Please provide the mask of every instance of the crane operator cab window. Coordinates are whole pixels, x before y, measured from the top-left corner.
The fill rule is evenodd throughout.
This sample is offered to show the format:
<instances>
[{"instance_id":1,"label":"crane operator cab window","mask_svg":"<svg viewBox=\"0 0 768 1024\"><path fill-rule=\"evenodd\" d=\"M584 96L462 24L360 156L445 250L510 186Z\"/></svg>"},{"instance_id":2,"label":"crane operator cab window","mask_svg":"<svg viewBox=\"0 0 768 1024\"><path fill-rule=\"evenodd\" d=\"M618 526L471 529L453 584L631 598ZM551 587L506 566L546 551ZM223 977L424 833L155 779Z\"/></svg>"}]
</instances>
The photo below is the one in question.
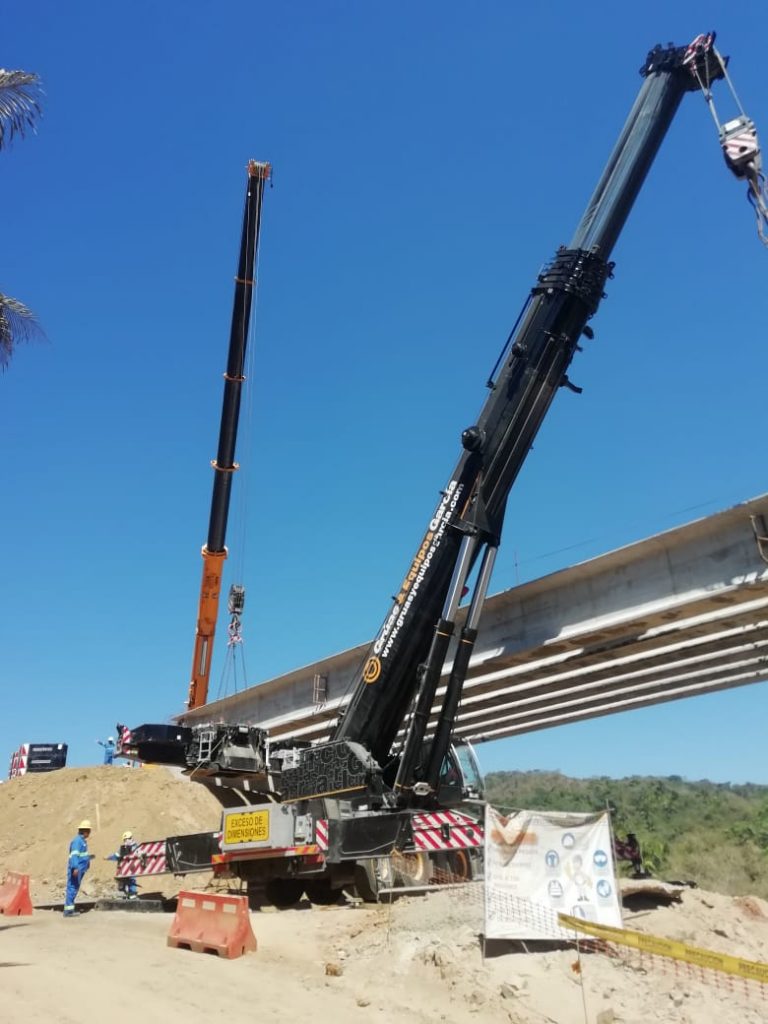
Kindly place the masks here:
<instances>
[{"instance_id":1,"label":"crane operator cab window","mask_svg":"<svg viewBox=\"0 0 768 1024\"><path fill-rule=\"evenodd\" d=\"M459 742L453 745L443 761L440 777L439 800L443 806L455 806L466 800L482 800L483 788L482 779L474 752L469 743Z\"/></svg>"}]
</instances>

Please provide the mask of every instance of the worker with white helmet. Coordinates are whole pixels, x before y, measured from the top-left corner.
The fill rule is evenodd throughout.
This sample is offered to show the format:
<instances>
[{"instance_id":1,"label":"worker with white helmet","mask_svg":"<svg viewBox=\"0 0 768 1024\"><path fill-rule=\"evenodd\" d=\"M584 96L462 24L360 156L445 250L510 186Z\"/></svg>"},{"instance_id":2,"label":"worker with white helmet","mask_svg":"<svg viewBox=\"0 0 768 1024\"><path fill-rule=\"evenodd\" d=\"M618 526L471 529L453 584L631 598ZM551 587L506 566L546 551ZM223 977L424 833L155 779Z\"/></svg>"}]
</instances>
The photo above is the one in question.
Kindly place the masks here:
<instances>
[{"instance_id":1,"label":"worker with white helmet","mask_svg":"<svg viewBox=\"0 0 768 1024\"><path fill-rule=\"evenodd\" d=\"M97 740L96 742L104 748L104 752L103 763L106 765L111 765L113 764L116 751L116 745L114 736L110 736L107 741Z\"/></svg>"},{"instance_id":2,"label":"worker with white helmet","mask_svg":"<svg viewBox=\"0 0 768 1024\"><path fill-rule=\"evenodd\" d=\"M135 856L139 845L134 839L132 831L128 830L122 834L120 847L118 852L110 854L105 860L118 862L118 870L122 860ZM117 879L117 886L124 899L133 900L138 899L138 885L135 877L123 877Z\"/></svg>"},{"instance_id":3,"label":"worker with white helmet","mask_svg":"<svg viewBox=\"0 0 768 1024\"><path fill-rule=\"evenodd\" d=\"M88 852L88 841L91 831L91 822L85 818L79 825L77 834L71 842L69 848L69 855L67 871L67 880L64 910L64 917L70 917L75 915L75 901L85 874L90 867L90 863L94 855Z\"/></svg>"}]
</instances>

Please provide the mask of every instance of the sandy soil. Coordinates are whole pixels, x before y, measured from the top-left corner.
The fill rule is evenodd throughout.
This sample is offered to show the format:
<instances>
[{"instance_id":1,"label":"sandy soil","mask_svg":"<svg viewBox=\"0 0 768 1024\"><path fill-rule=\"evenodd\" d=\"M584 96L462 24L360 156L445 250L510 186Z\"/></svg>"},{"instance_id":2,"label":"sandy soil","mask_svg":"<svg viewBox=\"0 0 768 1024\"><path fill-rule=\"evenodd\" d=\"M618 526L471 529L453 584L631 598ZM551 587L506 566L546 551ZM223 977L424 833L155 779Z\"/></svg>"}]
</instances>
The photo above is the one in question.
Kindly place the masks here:
<instances>
[{"instance_id":1,"label":"sandy soil","mask_svg":"<svg viewBox=\"0 0 768 1024\"><path fill-rule=\"evenodd\" d=\"M30 874L33 902L63 900L69 844L81 820L88 818L94 826L88 849L96 856L81 889L82 900L106 895L114 891L115 864L103 859L119 848L123 831L131 830L138 841L219 829L221 805L205 788L163 768L132 769L113 766L68 769L14 779L0 786L0 878L8 869ZM195 885L203 884L206 876L195 876Z\"/></svg>"},{"instance_id":2,"label":"sandy soil","mask_svg":"<svg viewBox=\"0 0 768 1024\"><path fill-rule=\"evenodd\" d=\"M250 916L260 949L233 962L165 946L171 915L91 911L69 921L51 911L36 911L33 917L0 922L1 1022L80 1024L102 1021L177 1024L217 1019L233 1024L308 1019L339 1024L367 1021L459 1024L472 1018L493 1024L582 1024L586 1022L634 1024L651 1020L656 1024L763 1024L768 998L712 974L706 980L666 963L636 962L568 949L543 952L504 952L484 958L475 925L481 905L452 892L400 898L392 907L348 906L255 912ZM627 926L674 936L757 959L768 954L768 905L691 891L681 906L628 915Z\"/></svg>"},{"instance_id":3,"label":"sandy soil","mask_svg":"<svg viewBox=\"0 0 768 1024\"><path fill-rule=\"evenodd\" d=\"M171 915L92 910L67 921L60 913L37 909L31 918L0 919L0 1024L55 1022L59 1024L162 1024L304 1020L343 1024L366 1021L453 1024L474 1020L496 1024L707 1024L763 1024L768 1018L768 991L710 972L693 971L673 962L618 952L501 944L482 948L482 884L401 898L385 907L347 901L336 907L312 907L306 902L289 911L264 910L250 914L260 949L235 961L166 947ZM79 819L85 815L100 821L90 846L100 857L112 849L127 826L144 839L218 827L219 804L201 787L180 781L167 771L89 767L21 779L0 787L0 868L31 872L36 903L62 896L67 846ZM756 961L768 962L768 903L686 889L681 905L626 908L625 927ZM97 861L85 887L85 897L112 891L112 865ZM207 876L193 876L185 887L202 888ZM166 892L186 884L165 876Z\"/></svg>"}]
</instances>

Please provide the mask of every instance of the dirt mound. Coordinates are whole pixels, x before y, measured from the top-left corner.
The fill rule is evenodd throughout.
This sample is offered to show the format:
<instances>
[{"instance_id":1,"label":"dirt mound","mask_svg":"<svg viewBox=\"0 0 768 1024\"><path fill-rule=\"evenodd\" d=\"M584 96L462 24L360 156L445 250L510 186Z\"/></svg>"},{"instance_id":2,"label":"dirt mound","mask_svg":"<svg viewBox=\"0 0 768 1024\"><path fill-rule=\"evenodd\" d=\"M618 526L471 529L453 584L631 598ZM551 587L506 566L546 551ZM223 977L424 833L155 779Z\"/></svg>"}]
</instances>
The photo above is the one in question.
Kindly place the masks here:
<instances>
[{"instance_id":1,"label":"dirt mound","mask_svg":"<svg viewBox=\"0 0 768 1024\"><path fill-rule=\"evenodd\" d=\"M15 779L0 787L0 877L8 869L31 875L33 900L37 902L60 898L64 892L68 847L80 820L88 817L93 826L88 849L96 855L81 892L85 898L112 892L115 864L103 859L119 847L122 833L129 828L137 841L218 829L222 807L205 788L163 768L141 769L102 766L85 768L73 768Z\"/></svg>"},{"instance_id":2,"label":"dirt mound","mask_svg":"<svg viewBox=\"0 0 768 1024\"><path fill-rule=\"evenodd\" d=\"M582 1024L595 1021L613 1024L639 1024L650 1019L658 1024L762 1024L766 1021L763 989L730 976L616 946L608 950L561 948L552 943L490 943L482 956L482 885L416 897L406 897L363 918L339 917L343 926L329 941L328 954L343 965L343 984L368 995L374 1007L392 1009L392 1020L407 1020L409 1008L421 1020L448 1020L481 1020L486 1024ZM684 890L681 902L636 914L624 911L624 928L763 963L768 956L764 901L749 897L750 911L745 914L744 900L698 890ZM370 984L375 963L376 987Z\"/></svg>"}]
</instances>

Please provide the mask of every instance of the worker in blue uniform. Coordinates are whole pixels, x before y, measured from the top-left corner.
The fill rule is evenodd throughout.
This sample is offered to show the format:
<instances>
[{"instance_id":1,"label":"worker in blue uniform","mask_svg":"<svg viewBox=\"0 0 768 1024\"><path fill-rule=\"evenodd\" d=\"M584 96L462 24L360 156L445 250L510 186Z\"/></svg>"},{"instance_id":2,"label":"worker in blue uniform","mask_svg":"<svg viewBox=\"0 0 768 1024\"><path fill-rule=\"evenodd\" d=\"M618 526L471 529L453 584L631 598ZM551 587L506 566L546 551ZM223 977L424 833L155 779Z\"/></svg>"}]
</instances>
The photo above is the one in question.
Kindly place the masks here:
<instances>
[{"instance_id":1,"label":"worker in blue uniform","mask_svg":"<svg viewBox=\"0 0 768 1024\"><path fill-rule=\"evenodd\" d=\"M134 839L131 831L127 831L122 834L120 848L118 852L108 855L104 860L111 861L115 861L119 863L125 858L135 856L139 844ZM133 900L138 900L138 888L136 877L117 878L118 888L124 899Z\"/></svg>"},{"instance_id":2,"label":"worker in blue uniform","mask_svg":"<svg viewBox=\"0 0 768 1024\"><path fill-rule=\"evenodd\" d=\"M64 917L75 916L75 901L85 874L90 867L90 863L94 855L88 852L88 841L91 831L91 822L87 819L80 822L78 829L78 833L70 843L67 873L67 880L64 910Z\"/></svg>"},{"instance_id":3,"label":"worker in blue uniform","mask_svg":"<svg viewBox=\"0 0 768 1024\"><path fill-rule=\"evenodd\" d=\"M110 736L107 741L97 740L96 742L104 748L104 752L103 763L106 765L111 765L113 764L116 751L116 745L114 737Z\"/></svg>"}]
</instances>

